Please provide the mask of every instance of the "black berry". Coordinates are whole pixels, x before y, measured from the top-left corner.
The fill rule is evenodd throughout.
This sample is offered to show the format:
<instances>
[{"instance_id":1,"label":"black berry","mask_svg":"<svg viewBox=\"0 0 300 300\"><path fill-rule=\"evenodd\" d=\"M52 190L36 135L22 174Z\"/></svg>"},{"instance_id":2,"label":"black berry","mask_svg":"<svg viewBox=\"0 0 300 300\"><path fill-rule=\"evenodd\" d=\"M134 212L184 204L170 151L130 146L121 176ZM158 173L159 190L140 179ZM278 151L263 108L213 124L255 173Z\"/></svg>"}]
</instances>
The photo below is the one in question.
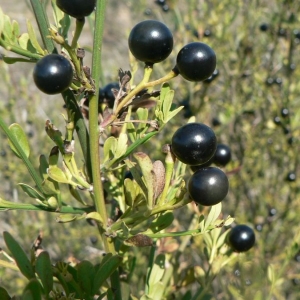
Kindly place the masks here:
<instances>
[{"instance_id":1,"label":"black berry","mask_svg":"<svg viewBox=\"0 0 300 300\"><path fill-rule=\"evenodd\" d=\"M231 149L226 145L222 144L218 144L214 155L213 158L213 162L217 165L224 166L228 164L230 162L231 158Z\"/></svg>"},{"instance_id":2,"label":"black berry","mask_svg":"<svg viewBox=\"0 0 300 300\"><path fill-rule=\"evenodd\" d=\"M109 108L113 108L114 104L115 98L113 91L114 89L119 90L120 87L118 82L112 82L103 87L99 92L99 102L102 103L106 103Z\"/></svg>"},{"instance_id":3,"label":"black berry","mask_svg":"<svg viewBox=\"0 0 300 300\"><path fill-rule=\"evenodd\" d=\"M96 2L96 0L71 0L73 1L67 0L57 0L56 3L57 5L62 11L71 16L78 19L81 19L91 14L94 10Z\"/></svg>"},{"instance_id":4,"label":"black berry","mask_svg":"<svg viewBox=\"0 0 300 300\"><path fill-rule=\"evenodd\" d=\"M255 240L255 234L252 228L251 228L246 225L236 225L235 227L231 229L228 235L228 243L233 250L237 252L245 252L252 248L254 246Z\"/></svg>"},{"instance_id":5,"label":"black berry","mask_svg":"<svg viewBox=\"0 0 300 300\"><path fill-rule=\"evenodd\" d=\"M269 26L267 23L263 23L259 26L261 27L259 27L262 32L266 32L268 30Z\"/></svg>"},{"instance_id":6,"label":"black berry","mask_svg":"<svg viewBox=\"0 0 300 300\"><path fill-rule=\"evenodd\" d=\"M216 204L222 201L226 196L228 192L229 186L228 178L224 172L218 168L212 167L207 167L197 170L191 177L188 183L188 191L191 198L197 203L204 206L211 206Z\"/></svg>"},{"instance_id":7,"label":"black berry","mask_svg":"<svg viewBox=\"0 0 300 300\"><path fill-rule=\"evenodd\" d=\"M194 42L184 46L179 52L177 56L177 63L176 67L179 72L184 79L191 81L202 81L210 77L213 73L216 67L216 56L214 51L207 45L203 43L198 42Z\"/></svg>"},{"instance_id":8,"label":"black berry","mask_svg":"<svg viewBox=\"0 0 300 300\"><path fill-rule=\"evenodd\" d=\"M168 27L164 24L158 21L154 20L147 20L139 23L131 30L128 41L129 45L129 49L135 58L146 63L151 64L160 62L164 60L168 57L171 52L173 48L173 37L171 32Z\"/></svg>"},{"instance_id":9,"label":"black berry","mask_svg":"<svg viewBox=\"0 0 300 300\"><path fill-rule=\"evenodd\" d=\"M289 112L288 108L282 108L281 111L281 116L284 117L284 118L289 116Z\"/></svg>"},{"instance_id":10,"label":"black berry","mask_svg":"<svg viewBox=\"0 0 300 300\"><path fill-rule=\"evenodd\" d=\"M73 69L71 64L68 59L67 59L61 55L55 54L49 54L38 61L35 66L33 72L33 78L36 85L41 91L47 94L55 94L60 93L66 90L70 85L72 81L73 77Z\"/></svg>"},{"instance_id":11,"label":"black berry","mask_svg":"<svg viewBox=\"0 0 300 300\"><path fill-rule=\"evenodd\" d=\"M293 172L289 172L286 178L288 180L286 181L293 182L296 180L296 174Z\"/></svg>"},{"instance_id":12,"label":"black berry","mask_svg":"<svg viewBox=\"0 0 300 300\"><path fill-rule=\"evenodd\" d=\"M204 124L200 123L188 123L177 130L174 134L172 138L172 151L177 158L182 162L189 165L198 165L202 164L206 162L213 157L216 149L217 143L216 137L214 132L211 128Z\"/></svg>"}]
</instances>

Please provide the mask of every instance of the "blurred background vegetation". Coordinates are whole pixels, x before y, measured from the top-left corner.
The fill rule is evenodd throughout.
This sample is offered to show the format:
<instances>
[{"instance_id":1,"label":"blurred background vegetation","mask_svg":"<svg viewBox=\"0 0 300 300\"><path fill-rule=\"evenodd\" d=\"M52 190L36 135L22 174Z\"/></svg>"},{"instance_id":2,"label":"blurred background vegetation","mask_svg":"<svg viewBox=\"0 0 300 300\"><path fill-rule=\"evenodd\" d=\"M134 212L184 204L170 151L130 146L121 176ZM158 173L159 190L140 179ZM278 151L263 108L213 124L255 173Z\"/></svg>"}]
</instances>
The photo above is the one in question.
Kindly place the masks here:
<instances>
[{"instance_id":1,"label":"blurred background vegetation","mask_svg":"<svg viewBox=\"0 0 300 300\"><path fill-rule=\"evenodd\" d=\"M248 0L217 0L166 1L167 7L150 0L138 1L124 1L108 0L103 51L102 78L101 86L117 80L118 68L126 70L131 68L133 61L128 52L127 35L136 23L145 19L156 19L165 23L174 34L175 45L171 56L163 63L155 66L155 71L152 78L157 78L168 72L174 65L177 53L184 44L193 41L202 41L211 46L217 54L217 75L208 82L190 83L181 78L174 79L170 84L175 91L175 105L185 105L184 110L170 123L153 143L145 145L143 151L148 152L153 160L160 156L161 145L169 143L173 132L191 116L195 116L197 120L213 127L220 143L228 144L232 151L232 162L225 167L230 183L230 191L223 203L223 214L235 217L237 224L246 224L255 229L257 242L254 248L245 254L239 255L235 262L225 267L214 280L209 299L299 299L300 277L300 221L299 157L300 109L300 2L289 0L252 1ZM61 95L50 96L40 93L34 85L31 74L34 65L19 63L8 66L0 59L0 114L8 124L16 122L22 125L30 139L32 150L31 159L37 167L39 154L48 154L53 145L44 132L45 121L49 119L62 130L65 123L61 115L64 111ZM44 236L43 247L49 251L52 259L70 261L88 259L96 261L101 252L101 243L97 238L97 229L84 221L67 224L56 224L54 214L14 211L0 212L0 229L8 231L17 238L25 249L29 249L40 230ZM19 182L31 183L25 168L11 152L4 135L0 132L0 196L8 201L31 202L16 184ZM193 292L199 288L190 271L197 265L205 266L207 261L202 237L196 237L189 241L179 261L176 280L170 288L177 299L182 299L187 291ZM5 14L18 21L21 27L26 31L26 18L33 18L28 1L18 1L15 6L9 0L2 0L0 5ZM138 295L138 291L143 289L142 281L149 250L132 249L132 253L136 260L136 270L131 281L137 283L131 287L134 295ZM23 278L15 272L0 267L0 282L11 291L23 290ZM187 229L194 213L193 205L180 210L173 225L174 230ZM79 42L87 51L85 64L90 65L89 49L92 45L92 15ZM165 240L159 242L159 250L175 256L180 240ZM0 236L0 247L5 248L2 236ZM8 54L1 47L0 54ZM136 84L140 76L138 71L136 78ZM143 64L138 64L141 71Z\"/></svg>"}]
</instances>

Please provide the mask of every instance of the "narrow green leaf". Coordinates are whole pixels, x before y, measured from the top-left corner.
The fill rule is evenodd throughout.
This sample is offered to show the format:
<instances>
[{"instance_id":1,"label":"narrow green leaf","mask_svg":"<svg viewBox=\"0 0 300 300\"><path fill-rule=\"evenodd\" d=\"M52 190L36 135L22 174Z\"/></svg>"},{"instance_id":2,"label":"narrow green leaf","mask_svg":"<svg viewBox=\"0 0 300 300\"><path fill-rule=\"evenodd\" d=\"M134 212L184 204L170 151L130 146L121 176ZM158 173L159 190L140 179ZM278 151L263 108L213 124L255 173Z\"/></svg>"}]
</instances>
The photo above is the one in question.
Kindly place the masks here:
<instances>
[{"instance_id":1,"label":"narrow green leaf","mask_svg":"<svg viewBox=\"0 0 300 300\"><path fill-rule=\"evenodd\" d=\"M19 57L10 57L4 56L3 59L4 62L8 64L13 64L17 62L33 62L28 59L23 58Z\"/></svg>"},{"instance_id":2,"label":"narrow green leaf","mask_svg":"<svg viewBox=\"0 0 300 300\"><path fill-rule=\"evenodd\" d=\"M28 19L27 22L27 28L29 36L29 38L32 44L39 54L44 55L44 51L41 47L37 40L35 32L30 21Z\"/></svg>"},{"instance_id":3,"label":"narrow green leaf","mask_svg":"<svg viewBox=\"0 0 300 300\"><path fill-rule=\"evenodd\" d=\"M174 96L174 92L173 90L169 90L165 95L165 98L163 100L163 105L162 109L164 117L164 121L166 122L172 103Z\"/></svg>"},{"instance_id":4,"label":"narrow green leaf","mask_svg":"<svg viewBox=\"0 0 300 300\"><path fill-rule=\"evenodd\" d=\"M153 299L162 299L165 289L165 288L162 282L156 282L158 283L154 284L151 290L151 293L149 293L150 298Z\"/></svg>"},{"instance_id":5,"label":"narrow green leaf","mask_svg":"<svg viewBox=\"0 0 300 300\"><path fill-rule=\"evenodd\" d=\"M25 133L20 125L16 123L13 124L8 127L11 133L17 141L22 149L27 158L29 157L30 153L30 148L29 143L27 139L27 137ZM9 139L9 144L13 152L20 158L21 158L21 155Z\"/></svg>"},{"instance_id":6,"label":"narrow green leaf","mask_svg":"<svg viewBox=\"0 0 300 300\"><path fill-rule=\"evenodd\" d=\"M38 280L36 279L31 279L30 281L25 288L25 289L22 296L22 300L42 300L42 293L41 286Z\"/></svg>"},{"instance_id":7,"label":"narrow green leaf","mask_svg":"<svg viewBox=\"0 0 300 300\"><path fill-rule=\"evenodd\" d=\"M107 138L105 142L103 147L104 159L104 163L109 160L114 158L114 154L116 150L117 146L117 140L116 138L111 136L112 137Z\"/></svg>"},{"instance_id":8,"label":"narrow green leaf","mask_svg":"<svg viewBox=\"0 0 300 300\"><path fill-rule=\"evenodd\" d=\"M2 287L0 287L0 299L3 300L10 300L12 299L9 295L7 291ZM1 16L1 11L0 13L0 18Z\"/></svg>"},{"instance_id":9,"label":"narrow green leaf","mask_svg":"<svg viewBox=\"0 0 300 300\"><path fill-rule=\"evenodd\" d=\"M160 231L166 228L171 225L174 219L174 216L172 211L166 211L158 216L155 220L153 220L149 228L150 228L153 233L159 232Z\"/></svg>"},{"instance_id":10,"label":"narrow green leaf","mask_svg":"<svg viewBox=\"0 0 300 300\"><path fill-rule=\"evenodd\" d=\"M56 166L50 166L48 170L48 174L51 179L59 183L63 183L76 185L76 184L72 182L67 178L65 174L61 169Z\"/></svg>"},{"instance_id":11,"label":"narrow green leaf","mask_svg":"<svg viewBox=\"0 0 300 300\"><path fill-rule=\"evenodd\" d=\"M121 133L117 141L116 150L114 154L114 158L118 158L125 154L127 149L128 138L126 133Z\"/></svg>"},{"instance_id":12,"label":"narrow green leaf","mask_svg":"<svg viewBox=\"0 0 300 300\"><path fill-rule=\"evenodd\" d=\"M28 185L23 183L20 183L18 184L27 195L32 198L41 200L42 201L47 199L35 189L32 187Z\"/></svg>"},{"instance_id":13,"label":"narrow green leaf","mask_svg":"<svg viewBox=\"0 0 300 300\"><path fill-rule=\"evenodd\" d=\"M4 34L4 39L8 41L11 45L12 43L12 31L11 20L9 16L8 15L4 15L3 21L4 19L4 24L2 32L3 36Z\"/></svg>"},{"instance_id":14,"label":"narrow green leaf","mask_svg":"<svg viewBox=\"0 0 300 300\"><path fill-rule=\"evenodd\" d=\"M220 214L222 209L222 205L221 202L217 204L212 206L208 215L205 222L204 229L205 230L207 230L210 225L214 224L215 220L216 221Z\"/></svg>"},{"instance_id":15,"label":"narrow green leaf","mask_svg":"<svg viewBox=\"0 0 300 300\"><path fill-rule=\"evenodd\" d=\"M118 268L122 261L122 259L119 255L110 256L107 253L108 258L104 257L103 261L102 261L98 270L95 276L93 284L93 294L96 294L99 290L103 284L111 275Z\"/></svg>"},{"instance_id":16,"label":"narrow green leaf","mask_svg":"<svg viewBox=\"0 0 300 300\"><path fill-rule=\"evenodd\" d=\"M20 28L18 22L15 20L13 20L12 22L12 26L13 40L15 44L17 40L20 35Z\"/></svg>"},{"instance_id":17,"label":"narrow green leaf","mask_svg":"<svg viewBox=\"0 0 300 300\"><path fill-rule=\"evenodd\" d=\"M158 102L159 104L159 111L160 111L164 110L162 109L164 100L167 94L170 90L170 85L168 83L164 83L161 88L160 97L160 101Z\"/></svg>"},{"instance_id":18,"label":"narrow green leaf","mask_svg":"<svg viewBox=\"0 0 300 300\"><path fill-rule=\"evenodd\" d=\"M133 143L136 142L137 138L135 126L134 127L133 123L129 122L127 124L127 133L129 137L131 142Z\"/></svg>"},{"instance_id":19,"label":"narrow green leaf","mask_svg":"<svg viewBox=\"0 0 300 300\"><path fill-rule=\"evenodd\" d=\"M142 152L134 153L134 157L137 161L141 169L143 175L144 181L145 186L146 184L147 190L147 199L148 207L152 209L154 202L154 190L156 178L153 169L153 165L151 160L148 155Z\"/></svg>"},{"instance_id":20,"label":"narrow green leaf","mask_svg":"<svg viewBox=\"0 0 300 300\"><path fill-rule=\"evenodd\" d=\"M71 214L62 214L56 217L56 222L61 223L66 223L74 221L77 219L77 215Z\"/></svg>"},{"instance_id":21,"label":"narrow green leaf","mask_svg":"<svg viewBox=\"0 0 300 300\"><path fill-rule=\"evenodd\" d=\"M149 289L149 295L151 295L153 290L154 289L156 284L161 280L165 271L165 255L163 254L159 254L155 259L151 272L148 283Z\"/></svg>"},{"instance_id":22,"label":"narrow green leaf","mask_svg":"<svg viewBox=\"0 0 300 300\"><path fill-rule=\"evenodd\" d=\"M125 201L128 206L133 207L135 199L136 199L136 191L134 185L134 181L128 178L127 177L124 181L125 197Z\"/></svg>"},{"instance_id":23,"label":"narrow green leaf","mask_svg":"<svg viewBox=\"0 0 300 300\"><path fill-rule=\"evenodd\" d=\"M18 267L21 273L28 279L30 279L35 278L35 274L32 266L29 260L24 251L17 242L9 233L5 231L3 234L5 242L12 255L12 256L15 260Z\"/></svg>"},{"instance_id":24,"label":"narrow green leaf","mask_svg":"<svg viewBox=\"0 0 300 300\"><path fill-rule=\"evenodd\" d=\"M41 281L46 295L49 295L53 288L53 277L52 266L49 254L47 251L42 251L39 255L36 260L35 270L39 277Z\"/></svg>"},{"instance_id":25,"label":"narrow green leaf","mask_svg":"<svg viewBox=\"0 0 300 300\"><path fill-rule=\"evenodd\" d=\"M85 261L81 261L77 266L76 265L77 271L78 282L84 292L89 296L93 296L93 292L92 294L93 288L93 281L95 277L95 269L91 262L84 260Z\"/></svg>"},{"instance_id":26,"label":"narrow green leaf","mask_svg":"<svg viewBox=\"0 0 300 300\"><path fill-rule=\"evenodd\" d=\"M185 106L181 106L172 111L169 111L168 115L166 117L165 123L166 123L178 114L184 107Z\"/></svg>"},{"instance_id":27,"label":"narrow green leaf","mask_svg":"<svg viewBox=\"0 0 300 300\"><path fill-rule=\"evenodd\" d=\"M90 219L97 220L95 221L102 223L103 225L103 220L101 216L98 212L92 212L86 215L86 219Z\"/></svg>"}]
</instances>

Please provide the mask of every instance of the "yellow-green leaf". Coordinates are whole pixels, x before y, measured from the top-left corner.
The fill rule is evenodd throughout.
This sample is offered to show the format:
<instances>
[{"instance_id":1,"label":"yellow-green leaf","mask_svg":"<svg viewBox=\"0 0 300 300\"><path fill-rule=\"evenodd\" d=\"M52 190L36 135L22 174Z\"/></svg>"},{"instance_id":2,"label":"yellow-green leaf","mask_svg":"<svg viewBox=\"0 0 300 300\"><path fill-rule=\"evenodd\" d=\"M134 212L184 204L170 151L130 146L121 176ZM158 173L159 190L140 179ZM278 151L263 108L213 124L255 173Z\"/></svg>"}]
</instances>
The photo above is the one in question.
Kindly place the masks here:
<instances>
[{"instance_id":1,"label":"yellow-green leaf","mask_svg":"<svg viewBox=\"0 0 300 300\"><path fill-rule=\"evenodd\" d=\"M19 144L26 156L28 158L30 154L30 148L29 143L27 139L27 137L23 129L19 124L15 123L11 125L10 124L9 129L10 131L15 138L16 140ZM10 140L9 143L10 147L15 154L20 158L22 157L14 146Z\"/></svg>"},{"instance_id":2,"label":"yellow-green leaf","mask_svg":"<svg viewBox=\"0 0 300 300\"><path fill-rule=\"evenodd\" d=\"M30 21L28 19L27 21L27 28L29 36L29 38L32 44L36 50L38 54L44 55L44 51L38 42L36 36L35 32Z\"/></svg>"}]
</instances>

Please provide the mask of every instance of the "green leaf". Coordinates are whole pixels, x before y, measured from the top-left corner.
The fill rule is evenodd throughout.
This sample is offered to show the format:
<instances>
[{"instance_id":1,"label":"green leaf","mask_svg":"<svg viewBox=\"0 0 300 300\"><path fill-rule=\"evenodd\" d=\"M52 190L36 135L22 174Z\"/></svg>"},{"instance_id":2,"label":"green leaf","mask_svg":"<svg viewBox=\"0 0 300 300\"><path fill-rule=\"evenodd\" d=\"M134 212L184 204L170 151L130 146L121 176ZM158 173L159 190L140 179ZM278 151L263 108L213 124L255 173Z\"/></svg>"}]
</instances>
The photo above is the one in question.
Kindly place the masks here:
<instances>
[{"instance_id":1,"label":"green leaf","mask_svg":"<svg viewBox=\"0 0 300 300\"><path fill-rule=\"evenodd\" d=\"M147 197L148 208L152 209L154 202L154 191L156 178L154 173L153 170L153 165L151 160L148 155L142 152L138 152L134 154L134 158L137 160L138 164L141 169L143 176L145 186L146 185L147 189L146 193Z\"/></svg>"},{"instance_id":2,"label":"green leaf","mask_svg":"<svg viewBox=\"0 0 300 300\"><path fill-rule=\"evenodd\" d=\"M62 214L56 217L56 222L61 223L66 223L74 221L77 219L78 215L70 214Z\"/></svg>"},{"instance_id":3,"label":"green leaf","mask_svg":"<svg viewBox=\"0 0 300 300\"><path fill-rule=\"evenodd\" d=\"M164 117L164 121L166 124L167 118L167 117L169 114L169 113L172 103L174 96L174 92L173 90L169 90L165 95L164 99L162 105L163 103L162 109Z\"/></svg>"},{"instance_id":4,"label":"green leaf","mask_svg":"<svg viewBox=\"0 0 300 300\"><path fill-rule=\"evenodd\" d=\"M31 279L30 281L25 288L22 296L22 300L42 300L42 293L41 286L38 280L36 279Z\"/></svg>"},{"instance_id":5,"label":"green leaf","mask_svg":"<svg viewBox=\"0 0 300 300\"><path fill-rule=\"evenodd\" d=\"M29 37L28 33L23 33L18 39L18 43L21 48L28 51L32 53L36 53L36 51L31 42L29 38Z\"/></svg>"},{"instance_id":6,"label":"green leaf","mask_svg":"<svg viewBox=\"0 0 300 300\"><path fill-rule=\"evenodd\" d=\"M4 24L2 32L3 36L4 34L4 39L10 43L11 45L12 43L12 31L11 20L9 16L5 15L3 15Z\"/></svg>"},{"instance_id":7,"label":"green leaf","mask_svg":"<svg viewBox=\"0 0 300 300\"><path fill-rule=\"evenodd\" d=\"M24 251L17 242L9 233L5 231L3 234L5 242L12 255L12 256L15 260L18 267L21 273L28 279L30 279L35 278L35 274L32 266L29 260Z\"/></svg>"},{"instance_id":8,"label":"green leaf","mask_svg":"<svg viewBox=\"0 0 300 300\"><path fill-rule=\"evenodd\" d=\"M144 108L138 108L138 110L136 112L139 120L144 121L148 121L148 109ZM139 124L136 131L139 136L143 136L141 135L148 129L149 125L146 123L139 123Z\"/></svg>"},{"instance_id":9,"label":"green leaf","mask_svg":"<svg viewBox=\"0 0 300 300\"><path fill-rule=\"evenodd\" d=\"M9 295L7 291L2 287L0 287L0 299L3 300L10 300L12 299ZM0 13L0 18L1 16L1 11Z\"/></svg>"},{"instance_id":10,"label":"green leaf","mask_svg":"<svg viewBox=\"0 0 300 300\"><path fill-rule=\"evenodd\" d=\"M160 231L166 228L171 225L174 219L174 216L172 211L166 211L158 216L155 220L153 220L150 227L149 227L153 233L159 232Z\"/></svg>"},{"instance_id":11,"label":"green leaf","mask_svg":"<svg viewBox=\"0 0 300 300\"><path fill-rule=\"evenodd\" d=\"M19 25L17 21L13 20L12 23L12 31L13 37L13 41L15 44L20 34L20 29Z\"/></svg>"},{"instance_id":12,"label":"green leaf","mask_svg":"<svg viewBox=\"0 0 300 300\"><path fill-rule=\"evenodd\" d=\"M152 299L162 299L165 289L165 288L162 282L158 282L154 285L153 286L151 290L151 294L150 292L149 295L151 298Z\"/></svg>"},{"instance_id":13,"label":"green leaf","mask_svg":"<svg viewBox=\"0 0 300 300\"><path fill-rule=\"evenodd\" d=\"M127 177L124 181L124 187L125 201L128 206L133 207L136 197L136 190L134 185L136 184L135 182L128 178Z\"/></svg>"},{"instance_id":14,"label":"green leaf","mask_svg":"<svg viewBox=\"0 0 300 300\"><path fill-rule=\"evenodd\" d=\"M94 278L93 287L93 293L91 294L97 294L99 290L103 284L112 274L119 266L122 262L122 258L121 257L117 255L107 254L102 261L98 270Z\"/></svg>"},{"instance_id":15,"label":"green leaf","mask_svg":"<svg viewBox=\"0 0 300 300\"><path fill-rule=\"evenodd\" d=\"M158 102L159 104L159 111L163 111L163 103L165 98L167 94L171 89L170 90L170 85L168 83L164 83L161 88L160 97L160 101Z\"/></svg>"},{"instance_id":16,"label":"green leaf","mask_svg":"<svg viewBox=\"0 0 300 300\"><path fill-rule=\"evenodd\" d=\"M133 143L136 142L137 138L135 126L132 124L134 123L128 122L126 126L127 126L127 133L129 137L131 142Z\"/></svg>"},{"instance_id":17,"label":"green leaf","mask_svg":"<svg viewBox=\"0 0 300 300\"><path fill-rule=\"evenodd\" d=\"M86 219L91 219L96 220L96 221L101 223L102 224L103 224L103 220L101 216L98 212L92 212L86 215Z\"/></svg>"},{"instance_id":18,"label":"green leaf","mask_svg":"<svg viewBox=\"0 0 300 300\"><path fill-rule=\"evenodd\" d=\"M44 55L44 51L41 47L37 40L35 32L30 21L28 19L27 21L27 28L29 36L29 38L32 44L36 50L38 54Z\"/></svg>"},{"instance_id":19,"label":"green leaf","mask_svg":"<svg viewBox=\"0 0 300 300\"><path fill-rule=\"evenodd\" d=\"M177 108L176 109L169 112L166 118L165 123L166 123L178 114L184 107L185 106L181 106Z\"/></svg>"},{"instance_id":20,"label":"green leaf","mask_svg":"<svg viewBox=\"0 0 300 300\"><path fill-rule=\"evenodd\" d=\"M13 64L17 62L33 62L28 59L23 58L19 57L10 57L4 56L3 59L4 62L8 64Z\"/></svg>"},{"instance_id":21,"label":"green leaf","mask_svg":"<svg viewBox=\"0 0 300 300\"><path fill-rule=\"evenodd\" d=\"M41 155L39 159L40 164L39 165L39 171L41 176L44 180L42 184L43 186L44 192L48 195L56 195L59 190L59 188L58 183L53 181L48 175L48 171L49 165L47 160L45 156L43 155Z\"/></svg>"},{"instance_id":22,"label":"green leaf","mask_svg":"<svg viewBox=\"0 0 300 300\"><path fill-rule=\"evenodd\" d=\"M120 157L125 153L126 153L127 148L128 138L126 133L121 133L117 140L116 150L114 154L114 158L116 159Z\"/></svg>"},{"instance_id":23,"label":"green leaf","mask_svg":"<svg viewBox=\"0 0 300 300\"><path fill-rule=\"evenodd\" d=\"M162 278L165 271L165 255L163 254L159 254L155 259L151 272L148 283L149 290L149 294L150 296L153 292L155 288L155 286Z\"/></svg>"},{"instance_id":24,"label":"green leaf","mask_svg":"<svg viewBox=\"0 0 300 300\"><path fill-rule=\"evenodd\" d=\"M116 138L111 136L112 137L107 138L105 142L103 147L104 159L104 163L109 160L114 158L114 154L116 150L117 146L117 140Z\"/></svg>"},{"instance_id":25,"label":"green leaf","mask_svg":"<svg viewBox=\"0 0 300 300\"><path fill-rule=\"evenodd\" d=\"M77 272L78 282L84 292L89 296L93 296L93 292L92 294L93 288L93 281L95 277L95 271L94 267L91 262L84 260L83 260L76 266L77 270Z\"/></svg>"},{"instance_id":26,"label":"green leaf","mask_svg":"<svg viewBox=\"0 0 300 300\"><path fill-rule=\"evenodd\" d=\"M9 129L11 133L17 141L22 149L27 158L29 157L30 153L30 148L29 143L27 139L27 137L23 129L19 124L15 123L11 125L10 124ZM17 149L15 147L9 139L9 144L12 150L15 154L17 157L21 158L21 156Z\"/></svg>"},{"instance_id":27,"label":"green leaf","mask_svg":"<svg viewBox=\"0 0 300 300\"><path fill-rule=\"evenodd\" d=\"M42 201L47 199L35 189L32 187L28 185L23 183L20 183L18 184L27 195L32 198L41 200Z\"/></svg>"},{"instance_id":28,"label":"green leaf","mask_svg":"<svg viewBox=\"0 0 300 300\"><path fill-rule=\"evenodd\" d=\"M49 295L53 288L53 277L52 266L49 254L47 251L42 251L38 256L36 260L35 270L39 277L41 281L46 295Z\"/></svg>"},{"instance_id":29,"label":"green leaf","mask_svg":"<svg viewBox=\"0 0 300 300\"><path fill-rule=\"evenodd\" d=\"M222 209L222 205L221 202L217 204L212 206L208 215L206 219L204 227L204 231L206 231L210 225L214 224L215 220L216 221L220 214Z\"/></svg>"},{"instance_id":30,"label":"green leaf","mask_svg":"<svg viewBox=\"0 0 300 300\"><path fill-rule=\"evenodd\" d=\"M62 170L56 166L50 166L48 170L48 174L51 179L59 183L62 183L71 184L75 186L77 186L74 182L70 181Z\"/></svg>"}]
</instances>

